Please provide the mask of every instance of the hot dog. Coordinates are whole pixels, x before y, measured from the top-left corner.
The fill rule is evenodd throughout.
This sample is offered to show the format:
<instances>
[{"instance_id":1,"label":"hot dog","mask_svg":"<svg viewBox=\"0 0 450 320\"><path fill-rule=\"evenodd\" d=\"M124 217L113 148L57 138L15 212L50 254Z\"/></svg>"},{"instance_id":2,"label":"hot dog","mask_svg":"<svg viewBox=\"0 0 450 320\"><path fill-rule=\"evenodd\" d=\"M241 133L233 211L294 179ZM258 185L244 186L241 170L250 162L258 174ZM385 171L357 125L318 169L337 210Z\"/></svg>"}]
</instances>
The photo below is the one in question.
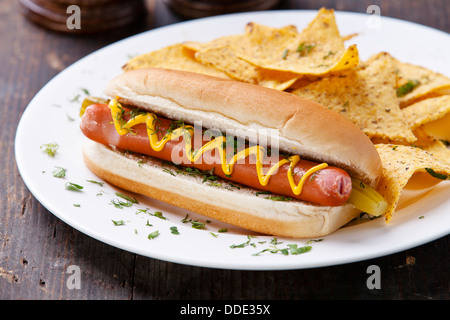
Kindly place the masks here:
<instances>
[{"instance_id":1,"label":"hot dog","mask_svg":"<svg viewBox=\"0 0 450 320\"><path fill-rule=\"evenodd\" d=\"M193 162L187 157L186 147L183 141L183 137L168 141L164 148L160 151L155 151L150 144L145 124L140 124L133 127L133 133L119 135L114 125L109 106L105 104L93 104L86 109L81 125L81 129L85 136L104 145L113 145L120 149L147 155L171 162L174 149L179 148L176 152L180 155L179 164L185 166L197 168L204 171L213 171L215 175L233 182L243 184L253 188L326 206L338 206L344 204L350 196L351 190L351 178L344 170L329 166L316 172L303 184L302 191L298 194L294 193L287 178L289 163L284 164L271 176L267 185L262 185L259 181L255 166L256 159L247 159L234 165L232 174L228 175L222 170L219 152L215 149L205 152L197 161ZM321 164L301 159L293 169L295 186L299 184L301 178L312 168ZM174 122L158 116L158 129L155 133L159 141L167 134ZM264 166L267 171L277 163L283 160L284 156L279 156L275 161L269 162ZM132 110L124 108L123 121L130 121ZM209 142L202 136L202 146ZM197 130L195 134L202 134L201 130Z\"/></svg>"},{"instance_id":2,"label":"hot dog","mask_svg":"<svg viewBox=\"0 0 450 320\"><path fill-rule=\"evenodd\" d=\"M86 148L84 154L86 163L92 171L106 180L123 188L190 209L205 215L263 233L300 237L325 235L335 230L356 216L361 209L354 206L359 201L349 201L356 181L374 193L371 187L376 186L381 169L381 161L370 140L357 128L347 120L315 103L274 90L186 72L160 69L141 69L127 72L114 79L105 90L111 98L108 104L94 103L85 109L80 128L85 136L98 145ZM240 202L224 205L223 194L217 194L215 198L202 201L204 194L198 193L175 192L172 187L158 186L158 181L149 182L130 179L136 169L122 168L127 158L116 149L130 151L144 156L171 162L176 165L211 172L222 179L245 186L245 190L239 191L239 197L249 197L248 191L267 192L291 201L268 201L255 204L260 211L256 214ZM267 151L254 136L245 132L268 127L278 133L280 154L268 156ZM230 140L221 133L230 127L244 131L244 143L236 149L237 136ZM204 127L199 128L190 125L200 119L208 130L213 129L214 137L206 137ZM209 193L218 192L210 187ZM109 169L104 168L107 160Z\"/></svg>"}]
</instances>

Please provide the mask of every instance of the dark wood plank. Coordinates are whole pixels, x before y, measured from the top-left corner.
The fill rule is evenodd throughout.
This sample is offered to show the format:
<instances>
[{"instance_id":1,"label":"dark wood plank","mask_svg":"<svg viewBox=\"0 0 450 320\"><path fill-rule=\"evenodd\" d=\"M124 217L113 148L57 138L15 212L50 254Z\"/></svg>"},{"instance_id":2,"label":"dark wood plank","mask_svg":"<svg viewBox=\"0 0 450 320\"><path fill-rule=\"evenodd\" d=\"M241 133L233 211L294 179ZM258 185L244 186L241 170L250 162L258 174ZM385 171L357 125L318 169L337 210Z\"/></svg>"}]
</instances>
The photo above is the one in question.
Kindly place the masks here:
<instances>
[{"instance_id":1,"label":"dark wood plank","mask_svg":"<svg viewBox=\"0 0 450 320\"><path fill-rule=\"evenodd\" d=\"M150 13L144 20L130 28L98 35L76 37L46 31L24 19L19 13L17 1L7 0L0 3L0 30L2 34L0 84L0 107L2 123L0 130L0 177L0 299L172 299L429 299L449 299L448 257L449 247L449 236L415 248L384 257L345 265L314 269L283 271L243 271L202 268L170 263L140 256L109 246L87 236L62 222L45 209L27 190L16 168L14 154L14 136L21 114L34 95L56 74L82 57L110 43L149 29L184 20L171 13L162 3L155 0L149 1ZM409 20L450 32L448 0L404 0L400 1L374 0L323 0L289 0L282 3L279 8L316 9L322 6L348 11L365 12L369 4L381 6L382 15ZM366 287L367 269L371 265L378 265L381 271L381 290L371 290ZM68 289L68 268L72 265L80 266L81 275L81 289Z\"/></svg>"},{"instance_id":2,"label":"dark wood plank","mask_svg":"<svg viewBox=\"0 0 450 320\"><path fill-rule=\"evenodd\" d=\"M51 214L38 202L31 195L21 180L15 164L14 151L14 143L15 131L21 115L27 104L45 83L67 66L91 52L110 43L135 33L137 30L128 30L107 35L75 38L63 34L49 33L26 20L20 15L16 1L10 1L1 3L2 15L0 25L3 43L0 53L3 61L1 82L2 120L8 125L1 128L1 148L3 152L1 167L1 214L0 299L15 298L29 299L80 298L110 298L129 299L133 295L130 286L135 255L121 251L98 242L69 227ZM68 265L77 265L81 268L84 290L68 290L66 285Z\"/></svg>"}]
</instances>

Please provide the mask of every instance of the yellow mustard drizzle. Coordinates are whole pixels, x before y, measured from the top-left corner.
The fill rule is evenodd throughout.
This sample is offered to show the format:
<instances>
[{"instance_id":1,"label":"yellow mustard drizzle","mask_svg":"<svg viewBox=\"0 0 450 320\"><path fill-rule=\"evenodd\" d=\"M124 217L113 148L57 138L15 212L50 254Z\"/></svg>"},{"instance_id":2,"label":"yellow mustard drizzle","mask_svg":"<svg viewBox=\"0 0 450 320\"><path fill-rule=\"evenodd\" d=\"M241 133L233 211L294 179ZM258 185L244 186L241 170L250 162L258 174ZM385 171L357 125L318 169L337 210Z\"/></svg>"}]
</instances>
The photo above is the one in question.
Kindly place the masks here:
<instances>
[{"instance_id":1,"label":"yellow mustard drizzle","mask_svg":"<svg viewBox=\"0 0 450 320\"><path fill-rule=\"evenodd\" d=\"M299 195L302 191L303 186L307 178L319 170L326 168L328 165L327 163L323 163L315 166L311 168L305 173L304 173L299 182L296 186L294 180L294 175L293 170L296 165L300 160L300 158L298 155L294 155L289 158L290 160L290 164L287 175L292 190L295 195Z\"/></svg>"},{"instance_id":2,"label":"yellow mustard drizzle","mask_svg":"<svg viewBox=\"0 0 450 320\"><path fill-rule=\"evenodd\" d=\"M266 186L269 182L270 177L283 165L290 162L290 165L287 174L288 179L292 190L295 195L299 195L307 178L316 172L327 167L326 163L319 164L309 169L301 178L298 184L295 185L293 169L300 160L299 156L295 155L288 158L284 158L270 168L264 176L263 170L263 161L265 152L265 148L258 145L247 148L235 154L228 163L224 149L226 138L223 136L217 137L204 145L199 149L192 152L192 136L194 132L194 128L189 125L184 125L167 134L159 141L156 133L155 124L157 120L157 116L151 113L140 114L125 122L122 117L123 113L123 109L116 99L112 99L109 104L115 128L118 134L123 135L129 133L132 127L139 124L146 124L147 133L149 138L151 148L155 151L161 151L168 141L175 140L182 136L184 136L186 155L191 162L195 162L206 152L210 150L217 149L221 160L221 167L225 175L230 176L233 170L234 164L243 159L251 155L256 155L256 169L259 182L262 186Z\"/></svg>"}]
</instances>

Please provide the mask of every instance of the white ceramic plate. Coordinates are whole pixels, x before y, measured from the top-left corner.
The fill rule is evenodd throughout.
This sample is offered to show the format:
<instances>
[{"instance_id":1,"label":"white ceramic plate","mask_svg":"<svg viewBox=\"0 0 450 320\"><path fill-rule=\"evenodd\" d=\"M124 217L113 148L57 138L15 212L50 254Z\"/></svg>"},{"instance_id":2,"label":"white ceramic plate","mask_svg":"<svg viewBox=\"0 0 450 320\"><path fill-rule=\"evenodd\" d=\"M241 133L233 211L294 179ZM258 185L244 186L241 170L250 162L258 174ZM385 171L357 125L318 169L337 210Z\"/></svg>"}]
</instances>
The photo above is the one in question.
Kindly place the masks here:
<instances>
[{"instance_id":1,"label":"white ceramic plate","mask_svg":"<svg viewBox=\"0 0 450 320\"><path fill-rule=\"evenodd\" d=\"M348 263L387 255L420 245L450 234L450 184L445 183L420 191L407 191L390 225L386 225L382 219L343 228L320 241L308 243L313 250L297 255L285 255L267 251L257 256L253 254L271 247L272 237L259 235L215 221L206 222L206 218L145 197L135 196L139 203L127 208L118 209L110 202L118 198L114 193L120 191L107 184L101 186L86 180L98 180L84 165L81 154L82 135L79 129L79 107L87 89L91 95L102 95L102 90L108 81L121 72L121 66L132 56L187 40L206 41L225 35L242 33L246 23L252 21L276 27L294 23L301 31L316 15L317 11L301 11L292 10L236 14L190 21L145 32L115 43L89 55L66 69L49 82L35 97L26 109L18 127L15 144L17 165L25 183L33 195L53 214L74 228L98 240L119 248L145 256L177 263L216 268L258 270L275 270L318 267ZM446 33L412 23L382 17L379 24L373 25L369 15L343 12L335 12L341 34L360 33L349 42L358 44L362 60L379 51L387 51L402 61L421 65L450 76L450 64L448 57L450 38ZM52 141L60 146L55 156L50 158L39 147ZM191 218L206 223L206 229L195 229L181 220L187 215ZM285 248L289 244L305 245L308 240L280 239L277 248ZM67 168L65 179L55 178L52 173L55 167ZM67 181L81 185L85 188L80 192L65 190ZM166 221L137 210L146 209L151 213L162 211ZM159 236L150 240L147 235L158 230ZM171 226L176 226L180 234L171 234ZM122 226L116 226L112 221L125 221ZM229 229L226 233L216 232L225 226ZM244 248L230 248L241 244Z\"/></svg>"}]
</instances>

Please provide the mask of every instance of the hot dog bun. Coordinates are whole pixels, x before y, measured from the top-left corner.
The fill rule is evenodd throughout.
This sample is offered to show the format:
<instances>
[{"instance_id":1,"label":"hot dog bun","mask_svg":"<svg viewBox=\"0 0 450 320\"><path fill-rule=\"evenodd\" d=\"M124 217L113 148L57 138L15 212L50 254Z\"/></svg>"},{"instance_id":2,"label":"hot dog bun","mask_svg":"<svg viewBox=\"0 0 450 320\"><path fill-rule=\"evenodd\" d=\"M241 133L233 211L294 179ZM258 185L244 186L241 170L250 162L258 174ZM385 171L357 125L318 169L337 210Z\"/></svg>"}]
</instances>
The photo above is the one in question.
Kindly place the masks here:
<instances>
[{"instance_id":1,"label":"hot dog bun","mask_svg":"<svg viewBox=\"0 0 450 320\"><path fill-rule=\"evenodd\" d=\"M201 120L203 127L218 129L224 132L230 128L248 134L246 138L252 139L254 132L258 132L258 137L263 138L264 130L275 130L279 140L279 149L286 152L299 155L304 158L327 163L345 170L352 176L361 180L372 187L376 185L382 171L381 160L370 139L348 119L316 103L288 93L251 84L188 72L154 68L156 69L137 69L123 73L111 81L104 90L109 97L120 97L120 102L137 106L146 110L152 111L173 119L182 119L189 124Z\"/></svg>"},{"instance_id":2,"label":"hot dog bun","mask_svg":"<svg viewBox=\"0 0 450 320\"><path fill-rule=\"evenodd\" d=\"M124 104L130 104L173 119L182 119L189 124L202 120L202 127L222 130L235 129L254 142L252 132L256 132L261 139L263 129L276 131L280 150L299 155L304 158L327 163L344 169L352 176L374 187L382 171L381 160L371 141L363 132L344 117L318 104L287 93L250 84L187 72L161 69L140 69L126 72L111 81L106 88L106 94ZM338 229L354 218L360 211L350 203L335 207L320 206L298 200L286 201L274 201L255 196L255 189L245 187L235 190L214 187L187 175L170 175L163 171L165 164L154 158L142 156L144 164L138 165L140 155L128 155L92 141L87 141L84 150L84 159L89 169L106 181L121 188L197 212L203 215L258 232L279 236L307 238L324 236ZM266 135L270 142L270 132Z\"/></svg>"},{"instance_id":3,"label":"hot dog bun","mask_svg":"<svg viewBox=\"0 0 450 320\"><path fill-rule=\"evenodd\" d=\"M214 187L202 182L202 178L188 175L180 175L172 176L163 170L171 167L154 158L122 153L98 143L86 139L83 149L84 160L88 168L95 174L105 181L123 189L150 197L230 224L265 234L290 237L303 238L321 237L333 232L354 218L359 212L353 205L347 204L337 207L327 207L315 205L300 201L291 201L287 202L267 200L264 196L255 196L255 190L242 186L238 189L230 189ZM138 161L142 158L146 159L143 163Z\"/></svg>"}]
</instances>

